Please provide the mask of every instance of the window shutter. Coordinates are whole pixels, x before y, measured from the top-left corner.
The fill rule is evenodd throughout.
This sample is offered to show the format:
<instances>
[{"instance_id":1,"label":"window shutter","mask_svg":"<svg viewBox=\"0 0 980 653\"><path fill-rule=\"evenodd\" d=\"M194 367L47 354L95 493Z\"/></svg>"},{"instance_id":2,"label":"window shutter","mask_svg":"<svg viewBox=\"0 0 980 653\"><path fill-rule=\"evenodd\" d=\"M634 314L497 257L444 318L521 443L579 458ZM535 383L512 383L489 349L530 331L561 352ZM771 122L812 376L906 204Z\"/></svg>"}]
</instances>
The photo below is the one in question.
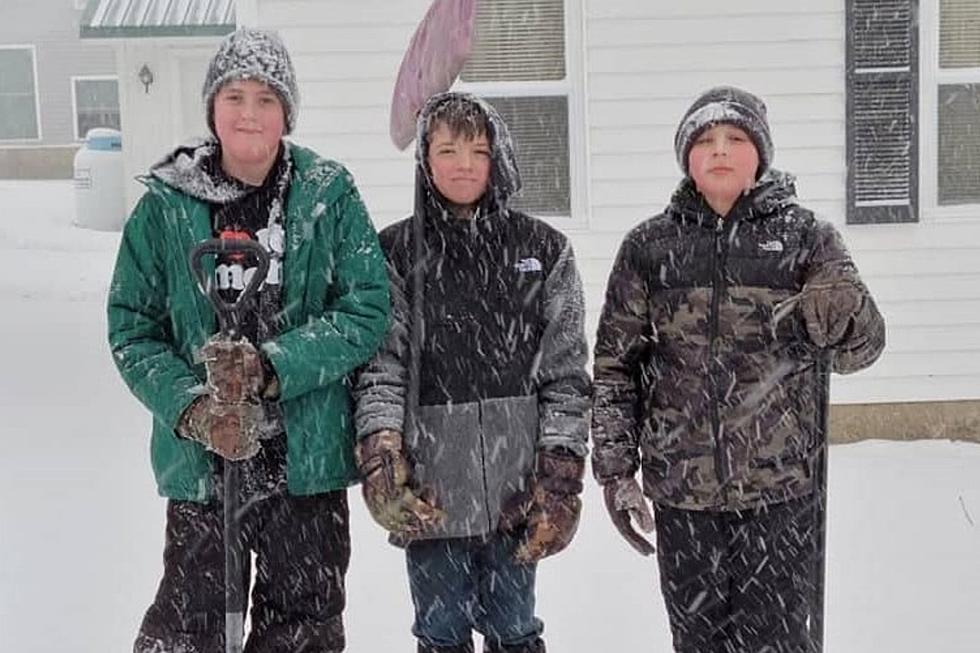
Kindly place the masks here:
<instances>
[{"instance_id":1,"label":"window shutter","mask_svg":"<svg viewBox=\"0 0 980 653\"><path fill-rule=\"evenodd\" d=\"M918 220L918 69L917 0L849 0L847 9L847 223L914 222Z\"/></svg>"},{"instance_id":2,"label":"window shutter","mask_svg":"<svg viewBox=\"0 0 980 653\"><path fill-rule=\"evenodd\" d=\"M461 74L463 82L541 81L563 80L566 74L565 59L564 0L479 0L477 4L474 46L471 56Z\"/></svg>"},{"instance_id":3,"label":"window shutter","mask_svg":"<svg viewBox=\"0 0 980 653\"><path fill-rule=\"evenodd\" d=\"M568 101L566 96L490 97L484 98L497 109L510 130L516 151L516 157L524 188L511 204L514 208L536 216L562 217L571 215L568 127Z\"/></svg>"}]
</instances>

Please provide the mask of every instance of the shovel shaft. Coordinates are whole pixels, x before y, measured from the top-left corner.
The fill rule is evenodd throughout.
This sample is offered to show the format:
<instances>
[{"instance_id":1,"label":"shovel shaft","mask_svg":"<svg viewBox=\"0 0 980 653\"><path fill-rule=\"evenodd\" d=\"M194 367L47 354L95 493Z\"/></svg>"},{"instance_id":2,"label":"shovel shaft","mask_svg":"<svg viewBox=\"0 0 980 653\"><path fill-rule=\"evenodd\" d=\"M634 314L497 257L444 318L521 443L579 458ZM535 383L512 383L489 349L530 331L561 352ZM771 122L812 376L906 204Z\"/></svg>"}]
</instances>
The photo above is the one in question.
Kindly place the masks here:
<instances>
[{"instance_id":1,"label":"shovel shaft","mask_svg":"<svg viewBox=\"0 0 980 653\"><path fill-rule=\"evenodd\" d=\"M239 516L240 506L238 493L239 485L239 464L225 459L223 474L223 503L225 555L225 607L226 611L225 630L225 653L243 653L245 591L244 584L244 557Z\"/></svg>"}]
</instances>

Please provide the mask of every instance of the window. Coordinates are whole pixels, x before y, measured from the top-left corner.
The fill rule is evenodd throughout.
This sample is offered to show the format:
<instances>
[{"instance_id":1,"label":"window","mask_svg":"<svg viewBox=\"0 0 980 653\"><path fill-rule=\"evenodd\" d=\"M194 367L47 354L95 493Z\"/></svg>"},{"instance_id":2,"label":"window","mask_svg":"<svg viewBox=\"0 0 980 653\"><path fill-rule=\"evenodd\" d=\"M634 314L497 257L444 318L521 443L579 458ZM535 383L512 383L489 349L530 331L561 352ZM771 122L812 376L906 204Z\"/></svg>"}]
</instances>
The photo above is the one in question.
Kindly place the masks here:
<instances>
[{"instance_id":1,"label":"window","mask_svg":"<svg viewBox=\"0 0 980 653\"><path fill-rule=\"evenodd\" d=\"M936 81L935 88L930 87L926 92L935 93L936 101L935 126L937 137L936 166L936 205L943 206L980 203L980 0L940 0L938 10L937 68L933 71Z\"/></svg>"},{"instance_id":2,"label":"window","mask_svg":"<svg viewBox=\"0 0 980 653\"><path fill-rule=\"evenodd\" d=\"M933 219L975 217L980 203L980 0L851 0L847 4L847 99L848 223L917 221L920 207Z\"/></svg>"},{"instance_id":3,"label":"window","mask_svg":"<svg viewBox=\"0 0 980 653\"><path fill-rule=\"evenodd\" d=\"M96 127L108 127L120 130L120 116L118 82L115 77L72 77L72 89L76 139L84 139L89 130Z\"/></svg>"},{"instance_id":4,"label":"window","mask_svg":"<svg viewBox=\"0 0 980 653\"><path fill-rule=\"evenodd\" d=\"M918 55L918 42L916 26L916 0L852 0L847 3L847 98L847 223L910 222L918 221Z\"/></svg>"},{"instance_id":5,"label":"window","mask_svg":"<svg viewBox=\"0 0 980 653\"><path fill-rule=\"evenodd\" d=\"M35 51L33 46L0 46L0 124L0 140L36 140L40 138L40 132L35 61Z\"/></svg>"},{"instance_id":6,"label":"window","mask_svg":"<svg viewBox=\"0 0 980 653\"><path fill-rule=\"evenodd\" d=\"M512 204L515 208L537 216L562 219L562 225L569 226L569 222L584 224L587 209L585 196L584 105L579 77L582 68L581 57L579 3L562 0L481 0L477 5L474 51L461 74L457 88L481 95L496 108L511 129L524 188Z\"/></svg>"}]
</instances>

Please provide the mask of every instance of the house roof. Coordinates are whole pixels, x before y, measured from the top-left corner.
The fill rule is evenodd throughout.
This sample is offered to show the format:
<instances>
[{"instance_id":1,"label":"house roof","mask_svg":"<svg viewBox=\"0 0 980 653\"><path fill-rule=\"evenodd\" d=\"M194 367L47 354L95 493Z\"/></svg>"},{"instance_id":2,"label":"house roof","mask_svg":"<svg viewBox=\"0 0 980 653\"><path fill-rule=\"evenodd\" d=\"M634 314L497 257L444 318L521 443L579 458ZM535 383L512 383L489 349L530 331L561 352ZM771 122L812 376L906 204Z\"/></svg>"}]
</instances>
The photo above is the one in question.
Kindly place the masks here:
<instances>
[{"instance_id":1,"label":"house roof","mask_svg":"<svg viewBox=\"0 0 980 653\"><path fill-rule=\"evenodd\" d=\"M194 37L199 36L222 36L235 30L235 0L89 0L80 23L80 38Z\"/></svg>"}]
</instances>

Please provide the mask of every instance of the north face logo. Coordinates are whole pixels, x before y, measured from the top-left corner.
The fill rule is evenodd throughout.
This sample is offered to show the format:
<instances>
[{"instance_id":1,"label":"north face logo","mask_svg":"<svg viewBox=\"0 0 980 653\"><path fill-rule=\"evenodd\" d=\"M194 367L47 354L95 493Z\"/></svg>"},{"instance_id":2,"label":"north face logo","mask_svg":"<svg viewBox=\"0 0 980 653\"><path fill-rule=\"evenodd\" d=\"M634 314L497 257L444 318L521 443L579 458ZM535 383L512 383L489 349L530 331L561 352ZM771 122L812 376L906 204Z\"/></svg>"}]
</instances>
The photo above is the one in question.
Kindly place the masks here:
<instances>
[{"instance_id":1,"label":"north face logo","mask_svg":"<svg viewBox=\"0 0 980 653\"><path fill-rule=\"evenodd\" d=\"M763 251L772 252L782 252L784 249L783 243L778 240L763 242L759 244L759 249Z\"/></svg>"},{"instance_id":2,"label":"north face logo","mask_svg":"<svg viewBox=\"0 0 980 653\"><path fill-rule=\"evenodd\" d=\"M521 272L537 272L542 271L542 263L536 258L531 257L520 260L514 267Z\"/></svg>"}]
</instances>

